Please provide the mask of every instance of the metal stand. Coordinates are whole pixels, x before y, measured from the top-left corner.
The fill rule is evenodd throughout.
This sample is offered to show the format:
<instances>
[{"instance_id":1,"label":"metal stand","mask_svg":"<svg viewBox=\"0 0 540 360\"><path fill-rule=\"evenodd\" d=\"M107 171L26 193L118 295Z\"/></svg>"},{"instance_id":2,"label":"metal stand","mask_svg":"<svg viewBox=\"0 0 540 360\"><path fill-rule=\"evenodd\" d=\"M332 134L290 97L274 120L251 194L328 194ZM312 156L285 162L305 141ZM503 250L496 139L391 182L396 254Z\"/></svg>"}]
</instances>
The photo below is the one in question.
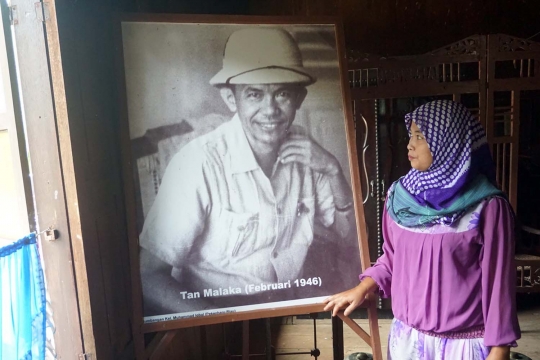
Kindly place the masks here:
<instances>
[{"instance_id":1,"label":"metal stand","mask_svg":"<svg viewBox=\"0 0 540 360\"><path fill-rule=\"evenodd\" d=\"M294 352L280 353L276 354L276 356L287 355L300 355L304 354L309 355L315 357L315 360L317 360L320 355L320 351L317 347L317 337L316 324L316 320L318 317L318 313L311 313L310 316L313 320L313 324L314 334L313 338L314 340L314 347L311 351L307 352Z\"/></svg>"},{"instance_id":2,"label":"metal stand","mask_svg":"<svg viewBox=\"0 0 540 360\"><path fill-rule=\"evenodd\" d=\"M332 326L333 348L333 360L340 360L344 359L344 347L343 326L343 322L340 317L334 316L336 317L332 317Z\"/></svg>"},{"instance_id":3,"label":"metal stand","mask_svg":"<svg viewBox=\"0 0 540 360\"><path fill-rule=\"evenodd\" d=\"M264 353L253 354L249 353L249 321L243 321L242 328L242 355L236 354L230 354L226 348L223 354L223 360L229 360L239 358L243 360L248 360L251 358L264 357L268 360L276 360L276 356L295 355L301 355L303 354L312 356L317 360L320 355L320 351L317 347L317 337L316 320L318 317L318 313L311 313L310 316L313 320L313 331L314 347L312 350L303 352L290 352L276 353L273 345L272 347L271 328L271 323L270 318L265 318L265 332L266 348ZM343 353L343 342L341 339L341 353ZM343 360L342 356L339 360Z\"/></svg>"}]
</instances>

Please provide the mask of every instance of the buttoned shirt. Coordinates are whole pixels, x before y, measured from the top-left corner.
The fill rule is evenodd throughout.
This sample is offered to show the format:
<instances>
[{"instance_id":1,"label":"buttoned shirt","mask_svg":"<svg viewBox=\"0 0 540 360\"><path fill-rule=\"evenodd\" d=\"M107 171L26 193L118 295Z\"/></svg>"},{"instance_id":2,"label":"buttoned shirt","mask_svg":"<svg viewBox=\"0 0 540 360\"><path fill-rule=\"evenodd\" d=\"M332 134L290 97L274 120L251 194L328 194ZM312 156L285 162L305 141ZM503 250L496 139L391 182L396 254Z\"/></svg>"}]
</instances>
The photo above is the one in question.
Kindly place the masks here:
<instances>
[{"instance_id":1,"label":"buttoned shirt","mask_svg":"<svg viewBox=\"0 0 540 360\"><path fill-rule=\"evenodd\" d=\"M227 286L244 288L247 284L282 282L298 278L302 273L302 267L314 235L314 222L318 221L327 228L333 224L335 211L334 201L328 178L297 162L282 164L276 161L270 178L266 176L258 164L250 147L239 118L236 114L231 120L213 131L194 140L182 148L173 158L168 165L154 203L146 219L140 238L140 245L173 267L172 275L190 291Z\"/></svg>"}]
</instances>

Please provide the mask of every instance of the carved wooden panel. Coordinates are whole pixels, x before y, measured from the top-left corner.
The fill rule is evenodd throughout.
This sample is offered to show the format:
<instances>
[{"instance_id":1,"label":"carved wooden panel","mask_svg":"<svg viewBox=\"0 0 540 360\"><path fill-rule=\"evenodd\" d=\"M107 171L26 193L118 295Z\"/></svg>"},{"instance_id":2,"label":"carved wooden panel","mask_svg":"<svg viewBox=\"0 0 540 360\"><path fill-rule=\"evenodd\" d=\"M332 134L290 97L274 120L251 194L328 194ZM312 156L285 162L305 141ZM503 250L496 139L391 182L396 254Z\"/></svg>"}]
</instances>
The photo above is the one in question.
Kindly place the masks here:
<instances>
[{"instance_id":1,"label":"carved wooden panel","mask_svg":"<svg viewBox=\"0 0 540 360\"><path fill-rule=\"evenodd\" d=\"M540 292L540 257L536 256L523 254L518 254L520 255L516 255L517 277L517 292L525 293L534 292Z\"/></svg>"},{"instance_id":2,"label":"carved wooden panel","mask_svg":"<svg viewBox=\"0 0 540 360\"><path fill-rule=\"evenodd\" d=\"M478 55L485 51L485 45L482 36L477 35L466 38L445 46L441 48L428 52L428 54L433 55L445 56L464 55Z\"/></svg>"},{"instance_id":3,"label":"carved wooden panel","mask_svg":"<svg viewBox=\"0 0 540 360\"><path fill-rule=\"evenodd\" d=\"M357 147L365 196L364 203L370 251L372 261L382 254L381 214L388 186L409 170L410 165L406 157L406 149L408 138L403 120L403 116L425 102L437 99L452 99L463 102L482 123L486 123L485 100L485 66L486 38L482 36L473 36L422 55L390 58L375 56L352 50L348 51L349 84L350 84L357 129Z\"/></svg>"},{"instance_id":4,"label":"carved wooden panel","mask_svg":"<svg viewBox=\"0 0 540 360\"><path fill-rule=\"evenodd\" d=\"M488 37L477 35L466 38L423 55L391 58L375 56L352 50L348 51L349 71L349 82L354 99L374 99L431 96L451 94L456 101L461 101L462 95L477 94L478 100L475 105L466 104L478 118L486 129L487 136L497 167L497 178L501 187L508 195L513 206L517 209L517 176L520 117L520 91L527 90L540 89L540 43L501 34L495 34Z\"/></svg>"},{"instance_id":5,"label":"carved wooden panel","mask_svg":"<svg viewBox=\"0 0 540 360\"><path fill-rule=\"evenodd\" d=\"M524 39L514 37L509 35L501 34L497 34L495 35L491 35L491 37L495 37L496 44L498 52L507 52L530 51L540 51L540 44L536 42L531 41Z\"/></svg>"},{"instance_id":6,"label":"carved wooden panel","mask_svg":"<svg viewBox=\"0 0 540 360\"><path fill-rule=\"evenodd\" d=\"M378 104L377 112L366 118L367 122L363 127L376 131L358 141L358 150L371 154L362 158L365 174L363 178L368 183L375 179L374 188L382 199L380 191L385 188L381 181L395 181L400 175L400 156L399 135L390 133L392 117L403 118L404 99L410 99L411 110L425 101L448 96L456 101L463 103L484 126L496 167L496 181L507 195L514 209L518 210L518 168L522 111L522 94L526 95L534 108L534 95L540 88L540 44L502 34L488 36L472 36L423 55L391 58L379 57L355 51L348 51L349 69L349 80L353 101L359 104L369 99ZM531 259L519 255L517 259L517 273L518 291L527 292L540 290L540 279L539 258ZM366 202L366 220L370 233L370 249L375 245L380 256L382 241L380 230L380 208ZM534 110L528 109L527 126L534 121ZM378 218L376 223L367 219L370 213ZM368 149L374 142L376 149L370 153ZM371 135L375 140L368 140Z\"/></svg>"},{"instance_id":7,"label":"carved wooden panel","mask_svg":"<svg viewBox=\"0 0 540 360\"><path fill-rule=\"evenodd\" d=\"M353 99L353 114L356 132L356 140L359 163L359 167L362 189L365 218L368 235L368 241L371 261L375 261L380 255L381 246L379 225L380 208L378 188L378 138L377 104L375 100L365 100Z\"/></svg>"},{"instance_id":8,"label":"carved wooden panel","mask_svg":"<svg viewBox=\"0 0 540 360\"><path fill-rule=\"evenodd\" d=\"M474 36L423 55L403 57L379 57L352 50L348 51L349 73L349 81L352 93L360 99L417 96L430 96L457 93L477 93L485 82L485 70L486 39L482 36Z\"/></svg>"},{"instance_id":9,"label":"carved wooden panel","mask_svg":"<svg viewBox=\"0 0 540 360\"><path fill-rule=\"evenodd\" d=\"M540 43L501 34L488 35L487 77L489 84L487 91L487 119L486 130L488 141L492 148L492 154L497 167L497 180L502 189L506 192L513 207L517 210L518 206L518 169L520 134L521 96L522 91L536 89L540 89Z\"/></svg>"}]
</instances>

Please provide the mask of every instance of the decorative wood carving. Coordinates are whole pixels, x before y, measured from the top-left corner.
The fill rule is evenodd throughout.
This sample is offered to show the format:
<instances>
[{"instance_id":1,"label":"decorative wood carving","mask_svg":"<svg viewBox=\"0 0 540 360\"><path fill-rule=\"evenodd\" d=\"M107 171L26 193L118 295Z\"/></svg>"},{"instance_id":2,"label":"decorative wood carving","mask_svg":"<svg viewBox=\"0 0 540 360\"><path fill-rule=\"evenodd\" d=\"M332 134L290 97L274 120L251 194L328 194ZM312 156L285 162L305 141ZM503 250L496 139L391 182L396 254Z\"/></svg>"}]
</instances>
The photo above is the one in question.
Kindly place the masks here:
<instances>
[{"instance_id":1,"label":"decorative wood carving","mask_svg":"<svg viewBox=\"0 0 540 360\"><path fill-rule=\"evenodd\" d=\"M506 52L529 51L540 51L540 43L531 41L525 39L514 37L508 35L502 34L498 34L494 35L490 35L490 37L497 37L498 47L498 52Z\"/></svg>"},{"instance_id":2,"label":"decorative wood carving","mask_svg":"<svg viewBox=\"0 0 540 360\"><path fill-rule=\"evenodd\" d=\"M456 93L447 87L449 82L457 83L458 93L468 93L477 92L483 73L476 64L486 57L486 38L478 35L469 37L429 53L417 56L383 57L354 50L347 51L349 66L349 81L353 91L358 91L361 98L383 98L405 96L417 96Z\"/></svg>"},{"instance_id":3,"label":"decorative wood carving","mask_svg":"<svg viewBox=\"0 0 540 360\"><path fill-rule=\"evenodd\" d=\"M375 55L363 52L353 49L347 49L346 51L347 59L349 63L365 61L375 61L384 59L386 58Z\"/></svg>"},{"instance_id":4,"label":"decorative wood carving","mask_svg":"<svg viewBox=\"0 0 540 360\"><path fill-rule=\"evenodd\" d=\"M480 35L476 35L461 40L451 44L427 53L427 55L449 56L458 55L478 55L486 49L482 49L480 42Z\"/></svg>"}]
</instances>

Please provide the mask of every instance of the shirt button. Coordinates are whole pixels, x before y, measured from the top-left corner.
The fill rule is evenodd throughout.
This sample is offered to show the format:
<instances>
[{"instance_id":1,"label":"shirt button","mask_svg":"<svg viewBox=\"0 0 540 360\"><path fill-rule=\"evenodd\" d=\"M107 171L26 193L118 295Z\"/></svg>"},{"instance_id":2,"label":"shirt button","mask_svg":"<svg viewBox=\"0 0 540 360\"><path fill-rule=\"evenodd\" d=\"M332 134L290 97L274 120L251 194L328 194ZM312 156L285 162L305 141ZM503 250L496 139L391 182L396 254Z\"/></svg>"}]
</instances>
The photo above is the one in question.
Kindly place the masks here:
<instances>
[{"instance_id":1,"label":"shirt button","mask_svg":"<svg viewBox=\"0 0 540 360\"><path fill-rule=\"evenodd\" d=\"M272 254L274 258L277 258L278 254L278 252L273 252L273 254Z\"/></svg>"},{"instance_id":2,"label":"shirt button","mask_svg":"<svg viewBox=\"0 0 540 360\"><path fill-rule=\"evenodd\" d=\"M243 226L238 226L237 230L238 228L238 231L242 231L246 228Z\"/></svg>"},{"instance_id":3,"label":"shirt button","mask_svg":"<svg viewBox=\"0 0 540 360\"><path fill-rule=\"evenodd\" d=\"M280 214L281 214L282 211L280 207L277 207L277 213Z\"/></svg>"}]
</instances>

